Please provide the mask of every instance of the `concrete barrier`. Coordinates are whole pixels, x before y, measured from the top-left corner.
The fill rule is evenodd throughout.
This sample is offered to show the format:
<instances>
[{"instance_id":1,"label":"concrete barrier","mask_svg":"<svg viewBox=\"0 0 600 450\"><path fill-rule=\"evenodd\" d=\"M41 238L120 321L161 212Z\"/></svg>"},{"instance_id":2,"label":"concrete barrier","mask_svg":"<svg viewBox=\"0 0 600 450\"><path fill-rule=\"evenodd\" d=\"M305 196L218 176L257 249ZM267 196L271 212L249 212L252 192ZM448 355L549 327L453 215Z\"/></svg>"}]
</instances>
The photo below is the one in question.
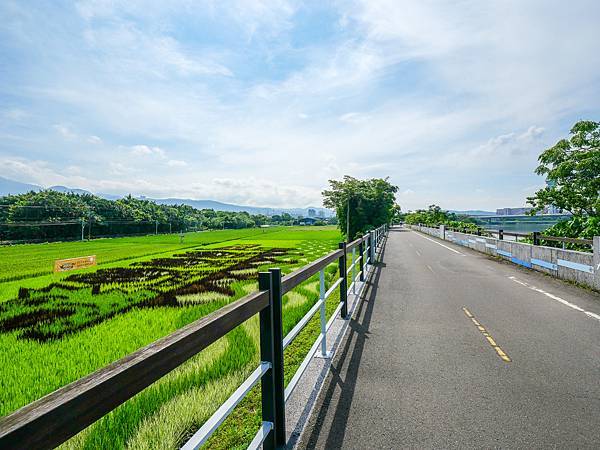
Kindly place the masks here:
<instances>
[{"instance_id":1,"label":"concrete barrier","mask_svg":"<svg viewBox=\"0 0 600 450\"><path fill-rule=\"evenodd\" d=\"M588 253L542 246L536 246L526 243L502 240L465 233L448 230L443 225L438 228L419 225L414 225L410 227L420 232L467 247L474 250L504 259L513 263L563 279L579 283L600 291L600 236L594 237L593 246L593 253Z\"/></svg>"}]
</instances>

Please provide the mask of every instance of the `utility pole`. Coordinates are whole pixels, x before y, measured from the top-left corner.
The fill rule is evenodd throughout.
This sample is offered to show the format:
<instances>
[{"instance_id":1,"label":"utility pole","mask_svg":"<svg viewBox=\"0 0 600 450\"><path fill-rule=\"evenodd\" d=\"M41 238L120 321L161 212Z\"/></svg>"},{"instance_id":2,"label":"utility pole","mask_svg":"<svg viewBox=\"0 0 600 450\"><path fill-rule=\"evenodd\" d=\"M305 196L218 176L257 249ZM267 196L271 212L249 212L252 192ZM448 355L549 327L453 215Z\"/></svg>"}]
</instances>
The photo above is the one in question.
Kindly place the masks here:
<instances>
[{"instance_id":1,"label":"utility pole","mask_svg":"<svg viewBox=\"0 0 600 450\"><path fill-rule=\"evenodd\" d=\"M156 219L155 224L155 235L159 234L158 233L158 222Z\"/></svg>"},{"instance_id":2,"label":"utility pole","mask_svg":"<svg viewBox=\"0 0 600 450\"><path fill-rule=\"evenodd\" d=\"M81 240L84 241L85 239L84 235L85 225L85 221L83 217L81 220Z\"/></svg>"},{"instance_id":3,"label":"utility pole","mask_svg":"<svg viewBox=\"0 0 600 450\"><path fill-rule=\"evenodd\" d=\"M88 240L91 240L91 236L92 222L92 216L90 212L89 219L88 237Z\"/></svg>"}]
</instances>

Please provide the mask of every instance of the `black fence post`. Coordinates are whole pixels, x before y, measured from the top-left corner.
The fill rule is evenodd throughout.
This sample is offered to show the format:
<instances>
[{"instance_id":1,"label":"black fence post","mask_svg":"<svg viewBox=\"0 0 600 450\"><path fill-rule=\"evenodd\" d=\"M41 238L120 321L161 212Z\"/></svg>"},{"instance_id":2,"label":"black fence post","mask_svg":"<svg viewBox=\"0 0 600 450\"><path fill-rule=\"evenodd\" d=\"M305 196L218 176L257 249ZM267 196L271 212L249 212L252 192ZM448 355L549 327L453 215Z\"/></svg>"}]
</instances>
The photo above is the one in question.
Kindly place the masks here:
<instances>
[{"instance_id":1,"label":"black fence post","mask_svg":"<svg viewBox=\"0 0 600 450\"><path fill-rule=\"evenodd\" d=\"M269 306L260 311L259 315L260 323L260 357L262 362L269 362L272 366L264 375L261 380L262 421L273 423L273 428L266 437L263 443L264 450L272 450L276 448L275 437L277 427L275 399L274 352L274 330L273 315L272 274L269 272L259 272L259 287L260 291L269 290Z\"/></svg>"},{"instance_id":2,"label":"black fence post","mask_svg":"<svg viewBox=\"0 0 600 450\"><path fill-rule=\"evenodd\" d=\"M501 229L499 229L498 232L498 238L499 240L503 240L504 238L503 230Z\"/></svg>"},{"instance_id":3,"label":"black fence post","mask_svg":"<svg viewBox=\"0 0 600 450\"><path fill-rule=\"evenodd\" d=\"M277 448L283 448L286 444L285 400L283 339L282 318L282 300L281 277L281 268L273 268L269 270L271 277L271 291L273 319L273 335L274 351L273 366L274 380L275 402L275 414L276 418L275 425L275 443Z\"/></svg>"},{"instance_id":4,"label":"black fence post","mask_svg":"<svg viewBox=\"0 0 600 450\"><path fill-rule=\"evenodd\" d=\"M347 305L347 273L346 250L346 243L342 241L339 245L339 249L343 250L343 255L338 259L340 276L342 280L340 284L340 301L343 305L341 309L341 317L346 318L348 314Z\"/></svg>"},{"instance_id":5,"label":"black fence post","mask_svg":"<svg viewBox=\"0 0 600 450\"><path fill-rule=\"evenodd\" d=\"M540 233L538 232L533 232L533 245L540 245Z\"/></svg>"},{"instance_id":6,"label":"black fence post","mask_svg":"<svg viewBox=\"0 0 600 450\"><path fill-rule=\"evenodd\" d=\"M479 227L477 230L477 235L480 236L481 236L482 232L481 234L481 230Z\"/></svg>"},{"instance_id":7,"label":"black fence post","mask_svg":"<svg viewBox=\"0 0 600 450\"><path fill-rule=\"evenodd\" d=\"M364 249L364 241L361 241L359 245L359 254L361 258L359 267L360 271L359 279L361 282L364 281L364 253L363 255Z\"/></svg>"}]
</instances>

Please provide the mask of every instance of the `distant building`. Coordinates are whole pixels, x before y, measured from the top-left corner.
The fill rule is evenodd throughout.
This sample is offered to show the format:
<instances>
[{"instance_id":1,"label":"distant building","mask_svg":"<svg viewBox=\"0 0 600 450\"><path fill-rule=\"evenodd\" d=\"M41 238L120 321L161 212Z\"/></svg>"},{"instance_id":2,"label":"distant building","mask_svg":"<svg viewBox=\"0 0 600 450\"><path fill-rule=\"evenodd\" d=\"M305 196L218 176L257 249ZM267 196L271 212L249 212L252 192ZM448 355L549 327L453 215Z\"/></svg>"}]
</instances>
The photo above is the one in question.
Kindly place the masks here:
<instances>
[{"instance_id":1,"label":"distant building","mask_svg":"<svg viewBox=\"0 0 600 450\"><path fill-rule=\"evenodd\" d=\"M308 209L308 217L316 217L316 210L314 209Z\"/></svg>"},{"instance_id":2,"label":"distant building","mask_svg":"<svg viewBox=\"0 0 600 450\"><path fill-rule=\"evenodd\" d=\"M325 211L321 210L318 211L318 215L320 218L324 218L325 216Z\"/></svg>"},{"instance_id":3,"label":"distant building","mask_svg":"<svg viewBox=\"0 0 600 450\"><path fill-rule=\"evenodd\" d=\"M312 217L307 217L300 219L298 223L300 224L298 225L314 225L317 221L318 220Z\"/></svg>"},{"instance_id":4,"label":"distant building","mask_svg":"<svg viewBox=\"0 0 600 450\"><path fill-rule=\"evenodd\" d=\"M520 207L518 208L505 208L497 209L496 211L496 215L501 216L523 215L527 214L532 211L533 208L529 207Z\"/></svg>"}]
</instances>

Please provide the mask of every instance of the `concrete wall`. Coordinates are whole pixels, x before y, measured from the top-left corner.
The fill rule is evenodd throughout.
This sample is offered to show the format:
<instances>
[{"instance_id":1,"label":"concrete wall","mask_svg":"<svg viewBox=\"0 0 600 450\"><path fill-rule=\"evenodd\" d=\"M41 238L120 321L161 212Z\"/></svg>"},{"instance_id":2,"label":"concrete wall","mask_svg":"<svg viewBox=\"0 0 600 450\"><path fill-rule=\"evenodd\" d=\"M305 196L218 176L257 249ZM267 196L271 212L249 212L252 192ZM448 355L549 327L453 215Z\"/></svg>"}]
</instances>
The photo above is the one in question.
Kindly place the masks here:
<instances>
[{"instance_id":1,"label":"concrete wall","mask_svg":"<svg viewBox=\"0 0 600 450\"><path fill-rule=\"evenodd\" d=\"M480 252L499 257L519 265L563 279L577 282L586 285L600 291L600 237L594 237L594 253L588 253L527 244L518 242L502 240L465 233L448 230L443 227L435 228L416 225L410 228L432 236L444 239Z\"/></svg>"}]
</instances>

